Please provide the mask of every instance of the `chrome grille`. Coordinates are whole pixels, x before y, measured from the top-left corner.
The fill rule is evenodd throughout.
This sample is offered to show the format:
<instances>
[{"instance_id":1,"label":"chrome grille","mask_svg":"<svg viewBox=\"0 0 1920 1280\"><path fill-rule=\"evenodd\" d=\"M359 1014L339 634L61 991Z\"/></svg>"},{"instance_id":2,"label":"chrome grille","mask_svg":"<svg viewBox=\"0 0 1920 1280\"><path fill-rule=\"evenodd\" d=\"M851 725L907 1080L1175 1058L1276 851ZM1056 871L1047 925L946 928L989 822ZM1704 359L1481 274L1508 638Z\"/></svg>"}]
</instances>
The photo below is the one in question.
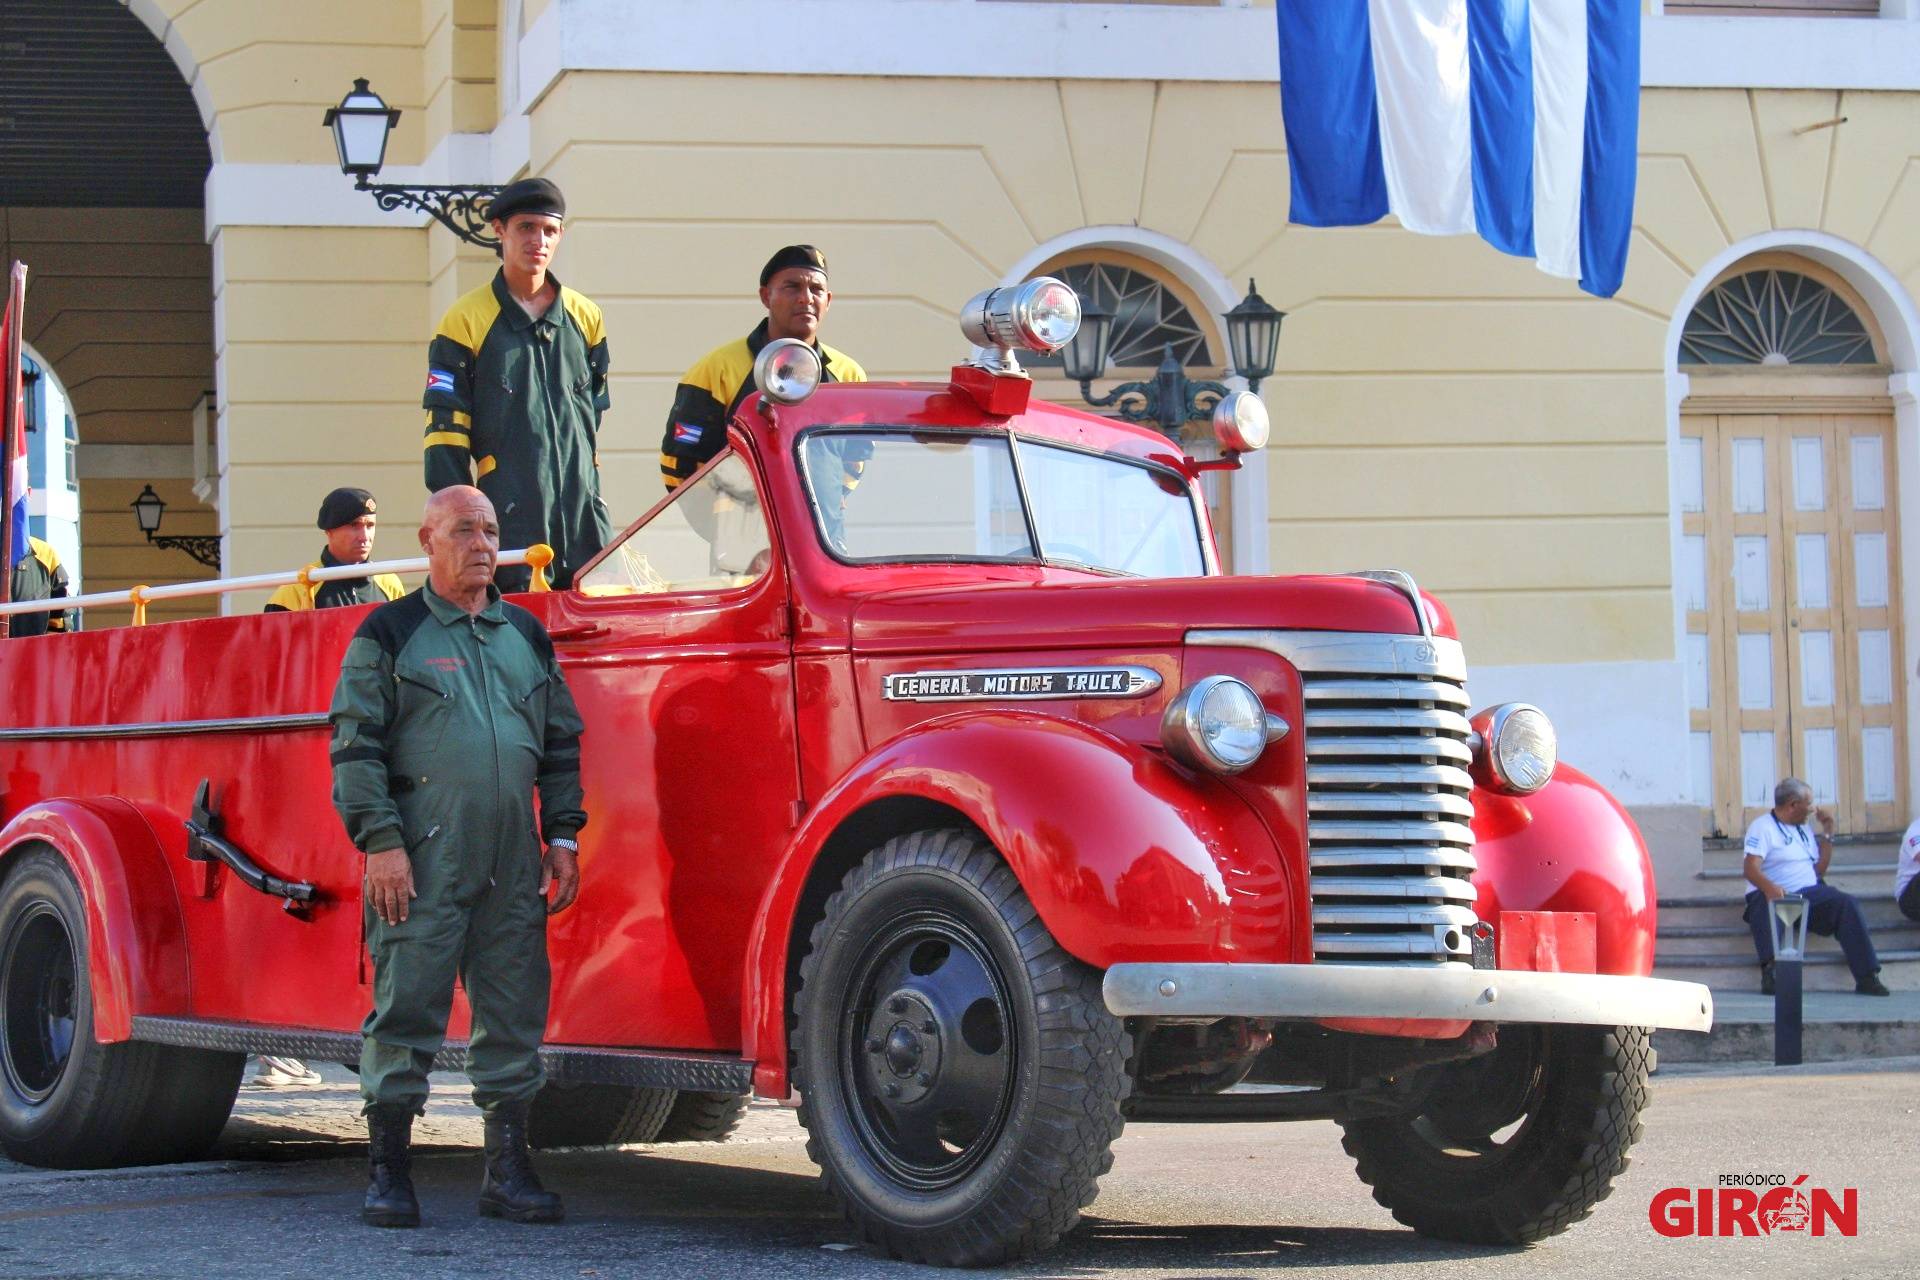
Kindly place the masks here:
<instances>
[{"instance_id":1,"label":"chrome grille","mask_svg":"<svg viewBox=\"0 0 1920 1280\"><path fill-rule=\"evenodd\" d=\"M1264 649L1281 655L1299 671L1303 682L1309 852L1315 959L1345 963L1438 964L1471 962L1474 898L1467 704L1464 655L1457 641L1417 636L1262 630L1191 632L1187 643Z\"/></svg>"}]
</instances>

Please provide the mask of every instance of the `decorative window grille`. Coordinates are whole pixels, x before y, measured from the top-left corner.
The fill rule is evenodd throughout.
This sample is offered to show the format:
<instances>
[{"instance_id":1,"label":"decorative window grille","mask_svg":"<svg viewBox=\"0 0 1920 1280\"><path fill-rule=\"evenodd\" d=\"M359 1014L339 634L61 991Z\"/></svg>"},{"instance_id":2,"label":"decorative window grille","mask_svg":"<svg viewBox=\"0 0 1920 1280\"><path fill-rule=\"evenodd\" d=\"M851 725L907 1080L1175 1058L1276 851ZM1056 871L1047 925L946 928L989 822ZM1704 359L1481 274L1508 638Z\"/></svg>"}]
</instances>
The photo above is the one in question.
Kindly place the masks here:
<instances>
[{"instance_id":1,"label":"decorative window grille","mask_svg":"<svg viewBox=\"0 0 1920 1280\"><path fill-rule=\"evenodd\" d=\"M1781 270L1759 270L1737 276L1712 289L1697 305L1684 326L1680 348L1681 364L1742 365L1853 365L1877 363L1870 334L1851 306L1829 287L1805 275Z\"/></svg>"},{"instance_id":2,"label":"decorative window grille","mask_svg":"<svg viewBox=\"0 0 1920 1280\"><path fill-rule=\"evenodd\" d=\"M1175 360L1190 370L1214 367L1206 330L1183 301L1161 281L1125 265L1097 262L1066 266L1049 272L1072 286L1085 302L1096 302L1114 315L1109 357L1111 368L1154 369L1161 363L1166 345L1171 343ZM1022 355L1022 363L1031 366L1060 366L1060 356Z\"/></svg>"}]
</instances>

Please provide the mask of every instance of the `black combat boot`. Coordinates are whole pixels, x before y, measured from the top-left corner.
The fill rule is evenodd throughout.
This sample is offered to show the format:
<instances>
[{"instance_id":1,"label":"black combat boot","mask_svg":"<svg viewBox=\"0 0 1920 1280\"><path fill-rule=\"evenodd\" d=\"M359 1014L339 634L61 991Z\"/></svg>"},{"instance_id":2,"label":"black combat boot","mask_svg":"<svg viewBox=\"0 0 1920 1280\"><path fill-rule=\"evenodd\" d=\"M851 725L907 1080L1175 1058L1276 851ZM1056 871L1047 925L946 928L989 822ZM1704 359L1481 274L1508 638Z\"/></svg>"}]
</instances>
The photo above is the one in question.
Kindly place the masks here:
<instances>
[{"instance_id":1,"label":"black combat boot","mask_svg":"<svg viewBox=\"0 0 1920 1280\"><path fill-rule=\"evenodd\" d=\"M368 1109L366 1115L369 1137L370 1180L362 1210L362 1219L373 1226L416 1228L421 1220L419 1206L410 1178L410 1141L414 1112L405 1106L377 1105Z\"/></svg>"},{"instance_id":2,"label":"black combat boot","mask_svg":"<svg viewBox=\"0 0 1920 1280\"><path fill-rule=\"evenodd\" d=\"M533 1169L528 1143L528 1104L506 1104L484 1114L485 1173L478 1205L480 1214L522 1222L559 1222L565 1215L559 1196L544 1189Z\"/></svg>"}]
</instances>

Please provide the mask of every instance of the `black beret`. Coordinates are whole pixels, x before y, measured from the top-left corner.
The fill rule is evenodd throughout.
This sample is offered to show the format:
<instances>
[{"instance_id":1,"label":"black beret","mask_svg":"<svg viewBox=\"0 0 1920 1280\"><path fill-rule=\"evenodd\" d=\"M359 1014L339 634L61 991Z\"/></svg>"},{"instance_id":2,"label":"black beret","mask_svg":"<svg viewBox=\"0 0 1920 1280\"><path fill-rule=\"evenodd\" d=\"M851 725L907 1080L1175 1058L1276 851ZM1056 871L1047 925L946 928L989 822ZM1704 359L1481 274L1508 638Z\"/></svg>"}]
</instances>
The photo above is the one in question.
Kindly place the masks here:
<instances>
[{"instance_id":1,"label":"black beret","mask_svg":"<svg viewBox=\"0 0 1920 1280\"><path fill-rule=\"evenodd\" d=\"M788 245L779 250L768 260L760 275L760 287L766 287L775 274L788 268L801 267L820 271L823 275L827 273L827 264L824 254L812 245Z\"/></svg>"},{"instance_id":2,"label":"black beret","mask_svg":"<svg viewBox=\"0 0 1920 1280\"><path fill-rule=\"evenodd\" d=\"M361 488L342 487L334 490L325 497L320 508L317 523L319 529L326 531L351 523L362 516L376 514L376 504L372 494Z\"/></svg>"},{"instance_id":3,"label":"black beret","mask_svg":"<svg viewBox=\"0 0 1920 1280\"><path fill-rule=\"evenodd\" d=\"M565 200L557 185L545 178L530 178L517 181L503 188L493 199L488 210L488 221L503 221L518 213L532 213L565 218Z\"/></svg>"}]
</instances>

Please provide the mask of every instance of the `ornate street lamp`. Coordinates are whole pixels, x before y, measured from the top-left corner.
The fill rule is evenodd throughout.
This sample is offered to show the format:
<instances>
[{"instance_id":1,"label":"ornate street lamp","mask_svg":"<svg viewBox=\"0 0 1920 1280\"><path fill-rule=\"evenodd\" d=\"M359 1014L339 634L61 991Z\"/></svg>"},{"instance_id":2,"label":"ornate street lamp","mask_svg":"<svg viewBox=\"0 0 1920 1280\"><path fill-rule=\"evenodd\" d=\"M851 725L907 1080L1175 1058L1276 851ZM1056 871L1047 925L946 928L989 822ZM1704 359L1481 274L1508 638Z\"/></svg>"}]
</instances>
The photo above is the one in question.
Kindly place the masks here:
<instances>
[{"instance_id":1,"label":"ornate street lamp","mask_svg":"<svg viewBox=\"0 0 1920 1280\"><path fill-rule=\"evenodd\" d=\"M217 570L221 564L219 536L156 536L166 508L165 502L155 492L150 484L145 484L140 494L131 505L139 526L150 544L164 550L181 550L200 563Z\"/></svg>"},{"instance_id":2,"label":"ornate street lamp","mask_svg":"<svg viewBox=\"0 0 1920 1280\"><path fill-rule=\"evenodd\" d=\"M1122 383L1100 398L1092 395L1092 381L1106 375L1114 314L1086 299L1079 331L1061 354L1067 377L1079 383L1083 399L1094 408L1114 407L1117 415L1129 421L1148 422L1175 436L1186 421L1206 419L1230 390L1219 382L1190 380L1167 343L1164 357L1152 380ZM1252 392L1274 371L1283 314L1260 297L1250 279L1249 294L1224 317L1235 372L1246 379Z\"/></svg>"},{"instance_id":3,"label":"ornate street lamp","mask_svg":"<svg viewBox=\"0 0 1920 1280\"><path fill-rule=\"evenodd\" d=\"M338 106L327 110L323 122L332 132L342 172L355 177L355 189L371 192L382 210L408 208L427 213L463 240L484 248L497 249L500 240L490 232L487 214L492 198L501 188L490 185L445 186L377 184L370 181L382 169L389 133L396 125L402 112L387 105L369 86L367 79L359 77Z\"/></svg>"}]
</instances>

